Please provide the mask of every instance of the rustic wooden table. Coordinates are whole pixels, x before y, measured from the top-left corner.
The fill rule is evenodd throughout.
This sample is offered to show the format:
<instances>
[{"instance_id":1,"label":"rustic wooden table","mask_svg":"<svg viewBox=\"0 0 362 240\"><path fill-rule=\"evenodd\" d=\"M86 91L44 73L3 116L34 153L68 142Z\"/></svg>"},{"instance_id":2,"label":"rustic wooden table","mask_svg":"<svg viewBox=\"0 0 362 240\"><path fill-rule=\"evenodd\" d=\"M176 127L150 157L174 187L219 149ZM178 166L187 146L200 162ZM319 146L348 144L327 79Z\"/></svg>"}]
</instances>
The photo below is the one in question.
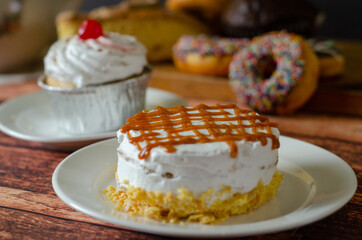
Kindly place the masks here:
<instances>
[{"instance_id":1,"label":"rustic wooden table","mask_svg":"<svg viewBox=\"0 0 362 240\"><path fill-rule=\"evenodd\" d=\"M53 172L56 167L70 152L49 149L41 143L24 141L10 137L1 132L0 134L0 239L109 239L117 238L126 239L166 239L164 237L138 232L112 225L85 215L74 210L59 199L53 190L51 181ZM362 233L361 211L362 201L362 156L362 121L360 117L347 115L321 114L304 110L287 117L270 116L272 120L278 123L282 134L308 142L329 150L343 159L352 167L358 178L358 189L355 195L344 207L325 219L306 226L282 232L259 236L253 236L248 239L361 239ZM0 102L39 90L35 82L25 82L16 84L0 85ZM219 102L215 100L211 100L188 98L190 106L201 102Z\"/></svg>"}]
</instances>

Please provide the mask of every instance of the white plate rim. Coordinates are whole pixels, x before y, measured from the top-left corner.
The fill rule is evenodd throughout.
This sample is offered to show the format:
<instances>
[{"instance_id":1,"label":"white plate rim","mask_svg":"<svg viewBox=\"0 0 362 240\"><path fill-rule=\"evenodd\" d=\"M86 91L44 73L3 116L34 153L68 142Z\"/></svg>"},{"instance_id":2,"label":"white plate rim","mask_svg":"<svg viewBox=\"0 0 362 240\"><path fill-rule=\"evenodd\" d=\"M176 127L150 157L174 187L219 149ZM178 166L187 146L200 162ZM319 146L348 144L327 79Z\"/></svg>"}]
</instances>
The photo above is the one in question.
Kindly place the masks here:
<instances>
[{"instance_id":1,"label":"white plate rim","mask_svg":"<svg viewBox=\"0 0 362 240\"><path fill-rule=\"evenodd\" d=\"M63 137L51 136L45 137L22 133L22 132L16 129L9 127L4 120L5 118L0 117L0 130L6 134L15 138L30 141L50 144L59 143L69 143L85 141L100 140L115 137L116 131L97 133L69 136ZM10 109L14 106L25 101L27 99L37 99L45 96L45 92L39 91L23 95L19 97L8 100L0 104L0 114L5 111ZM186 100L180 96L176 94L160 89L148 87L146 92L151 92L154 94L162 94L165 96L172 96L179 99L180 102L184 102L186 105Z\"/></svg>"},{"instance_id":2,"label":"white plate rim","mask_svg":"<svg viewBox=\"0 0 362 240\"><path fill-rule=\"evenodd\" d=\"M14 73L4 74L0 74L0 86L3 85L9 84L22 83L27 82L34 81L43 73L40 71L36 70L36 71L25 73Z\"/></svg>"},{"instance_id":3,"label":"white plate rim","mask_svg":"<svg viewBox=\"0 0 362 240\"><path fill-rule=\"evenodd\" d=\"M233 237L248 236L264 234L287 230L306 225L322 219L332 214L344 206L353 196L357 188L357 179L355 174L351 167L342 159L336 155L318 146L296 139L284 136L280 136L280 141L293 141L297 144L301 144L310 147L312 147L327 154L340 164L343 164L344 168L343 170L347 172L348 180L351 184L348 193L342 197L335 203L333 208L330 208L317 215L310 215L303 218L302 220L291 217L295 212L289 213L280 217L259 222L247 223L243 223L242 225L244 232L240 231L240 225L227 226L228 233L226 235L218 226L220 225L215 225L215 231L202 232L193 229L189 229L186 231L183 229L168 228L168 223L163 226L154 226L149 224L135 223L89 209L74 201L62 190L58 177L64 163L71 160L75 155L81 152L100 145L105 144L110 141L116 141L112 139L105 140L88 146L78 150L67 157L58 165L53 174L52 181L53 188L59 198L73 208L90 216L125 228L143 232L161 235L179 237L193 237L206 238ZM301 211L308 211L308 208L306 208Z\"/></svg>"}]
</instances>

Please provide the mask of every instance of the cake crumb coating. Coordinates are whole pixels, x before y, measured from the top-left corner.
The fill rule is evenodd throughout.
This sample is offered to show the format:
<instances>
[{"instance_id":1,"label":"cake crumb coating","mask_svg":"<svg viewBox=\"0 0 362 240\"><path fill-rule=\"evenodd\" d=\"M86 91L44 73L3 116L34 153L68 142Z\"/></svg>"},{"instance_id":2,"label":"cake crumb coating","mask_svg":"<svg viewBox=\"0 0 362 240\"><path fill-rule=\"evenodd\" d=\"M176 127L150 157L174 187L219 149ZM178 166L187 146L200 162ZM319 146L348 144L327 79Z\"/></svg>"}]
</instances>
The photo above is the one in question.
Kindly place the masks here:
<instances>
[{"instance_id":1,"label":"cake crumb coating","mask_svg":"<svg viewBox=\"0 0 362 240\"><path fill-rule=\"evenodd\" d=\"M277 170L270 183L266 185L260 180L258 184L253 190L247 193L235 193L229 197L223 199L222 196L231 192L231 186L224 186L221 191L215 192L212 188L196 197L186 188L179 188L176 195L170 192L164 193L160 191L154 192L145 190L131 185L127 188L123 186L116 189L112 185L103 191L107 199L111 200L115 205L115 210L128 212L131 215L142 215L161 222L173 223L194 222L205 224L217 224L228 219L229 216L251 212L254 209L266 202L275 195L277 189L281 183L283 177Z\"/></svg>"}]
</instances>

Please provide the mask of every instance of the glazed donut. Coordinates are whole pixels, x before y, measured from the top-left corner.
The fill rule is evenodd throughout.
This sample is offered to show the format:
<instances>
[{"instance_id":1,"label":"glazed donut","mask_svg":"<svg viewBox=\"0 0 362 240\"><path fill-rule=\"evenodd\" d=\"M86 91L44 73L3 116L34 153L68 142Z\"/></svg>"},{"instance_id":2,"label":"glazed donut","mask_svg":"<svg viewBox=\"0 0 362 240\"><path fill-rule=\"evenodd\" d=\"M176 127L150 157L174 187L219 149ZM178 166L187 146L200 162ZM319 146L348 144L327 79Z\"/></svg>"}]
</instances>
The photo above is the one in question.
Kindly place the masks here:
<instances>
[{"instance_id":1,"label":"glazed donut","mask_svg":"<svg viewBox=\"0 0 362 240\"><path fill-rule=\"evenodd\" d=\"M319 61L319 76L326 78L331 77L342 74L344 69L345 61L342 51L336 44L333 40L310 39L309 38L308 42L317 56Z\"/></svg>"},{"instance_id":2,"label":"glazed donut","mask_svg":"<svg viewBox=\"0 0 362 240\"><path fill-rule=\"evenodd\" d=\"M279 32L272 32L252 39L248 47L241 49L234 57L230 65L229 72L229 76L231 83L239 101L246 103L252 108L259 112L281 114L290 114L303 105L311 96L317 87L318 71L318 60L315 54L304 39L298 35L283 31Z\"/></svg>"},{"instance_id":3,"label":"glazed donut","mask_svg":"<svg viewBox=\"0 0 362 240\"><path fill-rule=\"evenodd\" d=\"M165 4L166 8L176 12L182 12L187 13L192 15L196 15L195 17L201 18L207 20L212 20L219 16L224 8L223 8L229 0L211 0L213 1L207 0L167 0Z\"/></svg>"},{"instance_id":4,"label":"glazed donut","mask_svg":"<svg viewBox=\"0 0 362 240\"><path fill-rule=\"evenodd\" d=\"M192 73L209 75L222 76L228 76L229 65L235 52L244 47L250 41L247 39L234 39L222 38L214 36L210 37L203 35L194 36L188 35L183 35L173 47L173 57L175 65L179 70Z\"/></svg>"}]
</instances>

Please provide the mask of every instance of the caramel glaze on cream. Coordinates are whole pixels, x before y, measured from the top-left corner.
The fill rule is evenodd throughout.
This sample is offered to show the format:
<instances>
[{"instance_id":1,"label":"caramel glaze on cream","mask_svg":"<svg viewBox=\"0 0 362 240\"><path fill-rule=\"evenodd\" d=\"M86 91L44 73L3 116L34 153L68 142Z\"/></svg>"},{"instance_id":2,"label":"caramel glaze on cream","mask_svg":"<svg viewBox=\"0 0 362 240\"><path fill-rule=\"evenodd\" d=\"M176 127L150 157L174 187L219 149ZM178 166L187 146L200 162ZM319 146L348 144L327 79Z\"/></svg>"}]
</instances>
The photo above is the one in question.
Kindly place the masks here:
<instances>
[{"instance_id":1,"label":"caramel glaze on cream","mask_svg":"<svg viewBox=\"0 0 362 240\"><path fill-rule=\"evenodd\" d=\"M194 107L188 108L180 106L169 108L158 107L153 111L143 111L128 119L127 123L120 129L122 133L127 133L130 143L136 145L139 151L139 158L144 160L148 158L152 149L159 146L163 147L168 153L172 153L176 151L175 145L200 143L225 142L230 146L230 157L235 158L239 152L235 141L245 140L246 141L260 141L264 147L267 143L267 138L272 139L272 149L279 149L279 140L272 132L271 127L277 127L277 124L269 122L268 118L258 115L254 111L240 109L234 104L210 106L201 104ZM163 129L167 134L167 136L162 136L156 131ZM139 131L139 135L133 137L130 133L131 130L135 131ZM183 135L182 133L191 131L195 134L190 135ZM229 113L226 109L234 109L234 114ZM221 122L231 122L228 124L217 124L216 121ZM266 131L261 132L257 129L265 129ZM203 124L193 124L193 121L201 123ZM206 134L199 130L207 130ZM146 144L141 146L141 142Z\"/></svg>"}]
</instances>

